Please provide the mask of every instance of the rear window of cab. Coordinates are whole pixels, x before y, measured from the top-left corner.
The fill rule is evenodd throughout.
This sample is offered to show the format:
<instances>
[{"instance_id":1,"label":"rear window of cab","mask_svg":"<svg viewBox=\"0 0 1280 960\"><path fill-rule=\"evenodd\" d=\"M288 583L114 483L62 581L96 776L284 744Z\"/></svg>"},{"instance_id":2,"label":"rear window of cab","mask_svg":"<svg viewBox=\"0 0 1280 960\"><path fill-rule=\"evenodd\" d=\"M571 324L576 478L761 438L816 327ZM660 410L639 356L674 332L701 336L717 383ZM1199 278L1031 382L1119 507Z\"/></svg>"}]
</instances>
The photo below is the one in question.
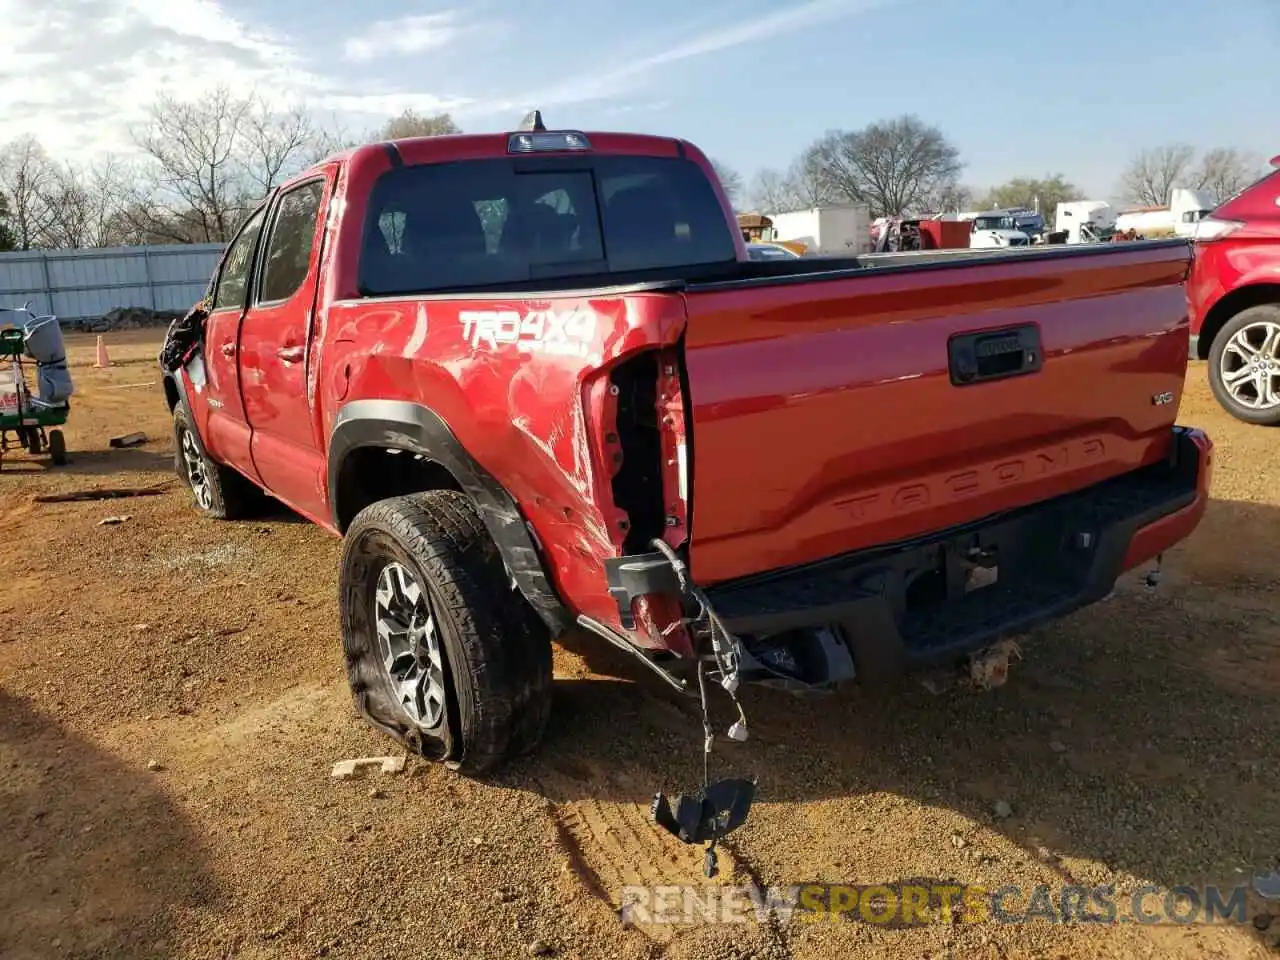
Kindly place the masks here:
<instances>
[{"instance_id":1,"label":"rear window of cab","mask_svg":"<svg viewBox=\"0 0 1280 960\"><path fill-rule=\"evenodd\" d=\"M631 156L597 156L568 162L551 157L515 162L507 158L400 167L383 174L374 184L364 227L359 266L359 285L362 296L412 294L567 277L586 277L728 262L736 259L733 233L709 180L698 165L689 160Z\"/></svg>"}]
</instances>

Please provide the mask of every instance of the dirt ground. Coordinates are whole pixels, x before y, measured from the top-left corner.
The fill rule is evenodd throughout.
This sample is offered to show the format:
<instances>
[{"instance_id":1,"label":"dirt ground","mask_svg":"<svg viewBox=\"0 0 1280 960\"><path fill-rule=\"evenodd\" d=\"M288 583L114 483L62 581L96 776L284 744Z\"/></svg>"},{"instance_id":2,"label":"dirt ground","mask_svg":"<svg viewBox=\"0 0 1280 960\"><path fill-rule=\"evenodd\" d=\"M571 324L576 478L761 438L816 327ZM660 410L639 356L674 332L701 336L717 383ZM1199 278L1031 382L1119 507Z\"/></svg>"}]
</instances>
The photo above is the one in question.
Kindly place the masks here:
<instances>
[{"instance_id":1,"label":"dirt ground","mask_svg":"<svg viewBox=\"0 0 1280 960\"><path fill-rule=\"evenodd\" d=\"M5 459L0 487L0 955L11 960L52 957L514 957L634 958L1263 957L1280 953L1280 916L1251 893L1246 924L939 923L903 930L867 922L760 922L637 929L620 925L617 898L624 883L703 883L700 851L659 833L645 821L652 792L695 787L701 774L696 709L618 655L586 645L557 651L554 719L541 751L483 784L413 760L404 773L337 782L328 773L335 760L387 753L391 743L356 719L345 682L336 627L335 578L339 541L284 513L241 524L200 520L172 472L172 440L154 364L159 331L108 335L113 367L94 370L92 337L70 338L78 396L67 434L74 463L57 470L25 455ZM814 700L750 691L751 741L718 748L719 771L760 774L758 806L724 852L722 883L890 883L916 877L1021 888L1006 908L1023 909L1035 884L1116 884L1118 901L1144 884L1235 887L1278 864L1280 834L1280 433L1235 423L1213 403L1199 363L1192 365L1181 421L1208 428L1218 445L1214 503L1196 536L1167 557L1164 584L1154 593L1130 576L1111 599L1030 636L1006 686L983 693L959 687L934 694L917 681ZM128 500L41 505L32 495L80 488L164 485L161 495ZM107 437L140 429L152 439L137 449L109 450Z\"/></svg>"}]
</instances>

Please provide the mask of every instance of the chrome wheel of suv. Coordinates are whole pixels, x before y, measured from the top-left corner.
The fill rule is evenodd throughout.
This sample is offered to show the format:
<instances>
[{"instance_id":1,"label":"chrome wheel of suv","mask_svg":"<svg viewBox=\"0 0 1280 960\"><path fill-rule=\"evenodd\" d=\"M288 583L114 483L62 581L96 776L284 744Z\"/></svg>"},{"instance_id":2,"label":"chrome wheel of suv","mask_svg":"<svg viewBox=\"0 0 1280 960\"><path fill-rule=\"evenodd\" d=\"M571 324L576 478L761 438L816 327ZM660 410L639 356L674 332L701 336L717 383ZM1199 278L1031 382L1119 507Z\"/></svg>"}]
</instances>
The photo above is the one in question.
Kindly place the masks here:
<instances>
[{"instance_id":1,"label":"chrome wheel of suv","mask_svg":"<svg viewBox=\"0 0 1280 960\"><path fill-rule=\"evenodd\" d=\"M1275 387L1280 374L1280 323L1267 320L1255 322L1243 327L1233 334L1227 342L1219 361L1222 383L1233 400L1245 407L1257 410L1264 410L1280 405L1280 394Z\"/></svg>"},{"instance_id":2,"label":"chrome wheel of suv","mask_svg":"<svg viewBox=\"0 0 1280 960\"><path fill-rule=\"evenodd\" d=\"M1280 426L1280 304L1260 304L1243 310L1228 319L1214 335L1208 357L1208 378L1216 400L1231 415L1244 422L1259 425Z\"/></svg>"}]
</instances>

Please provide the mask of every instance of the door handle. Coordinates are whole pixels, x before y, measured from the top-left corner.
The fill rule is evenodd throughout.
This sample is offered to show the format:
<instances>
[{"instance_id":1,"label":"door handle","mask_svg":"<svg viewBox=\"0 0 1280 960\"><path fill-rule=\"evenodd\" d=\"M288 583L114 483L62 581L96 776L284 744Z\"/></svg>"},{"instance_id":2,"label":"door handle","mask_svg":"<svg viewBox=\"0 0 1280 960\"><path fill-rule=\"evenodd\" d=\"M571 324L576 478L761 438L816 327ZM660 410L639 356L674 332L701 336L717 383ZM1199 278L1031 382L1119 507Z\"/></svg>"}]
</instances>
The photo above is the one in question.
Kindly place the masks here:
<instances>
[{"instance_id":1,"label":"door handle","mask_svg":"<svg viewBox=\"0 0 1280 960\"><path fill-rule=\"evenodd\" d=\"M221 353L226 357L231 357L235 355L236 351L236 344L233 342L225 342L220 346Z\"/></svg>"},{"instance_id":2,"label":"door handle","mask_svg":"<svg viewBox=\"0 0 1280 960\"><path fill-rule=\"evenodd\" d=\"M286 362L292 363L301 362L304 355L304 348L301 346L286 346L279 349L277 353L280 358Z\"/></svg>"}]
</instances>

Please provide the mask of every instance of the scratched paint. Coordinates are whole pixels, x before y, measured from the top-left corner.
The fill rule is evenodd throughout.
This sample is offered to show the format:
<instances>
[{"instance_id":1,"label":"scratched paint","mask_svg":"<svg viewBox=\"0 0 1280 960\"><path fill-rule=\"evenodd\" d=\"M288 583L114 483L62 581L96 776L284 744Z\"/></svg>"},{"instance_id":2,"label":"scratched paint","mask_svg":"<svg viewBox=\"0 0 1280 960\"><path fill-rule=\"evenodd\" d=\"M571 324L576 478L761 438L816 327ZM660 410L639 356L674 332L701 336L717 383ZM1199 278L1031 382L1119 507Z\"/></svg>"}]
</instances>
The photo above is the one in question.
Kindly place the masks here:
<instances>
[{"instance_id":1,"label":"scratched paint","mask_svg":"<svg viewBox=\"0 0 1280 960\"><path fill-rule=\"evenodd\" d=\"M404 353L405 357L414 357L426 342L428 334L428 316L425 304L419 303L417 308L414 331L405 348Z\"/></svg>"}]
</instances>

